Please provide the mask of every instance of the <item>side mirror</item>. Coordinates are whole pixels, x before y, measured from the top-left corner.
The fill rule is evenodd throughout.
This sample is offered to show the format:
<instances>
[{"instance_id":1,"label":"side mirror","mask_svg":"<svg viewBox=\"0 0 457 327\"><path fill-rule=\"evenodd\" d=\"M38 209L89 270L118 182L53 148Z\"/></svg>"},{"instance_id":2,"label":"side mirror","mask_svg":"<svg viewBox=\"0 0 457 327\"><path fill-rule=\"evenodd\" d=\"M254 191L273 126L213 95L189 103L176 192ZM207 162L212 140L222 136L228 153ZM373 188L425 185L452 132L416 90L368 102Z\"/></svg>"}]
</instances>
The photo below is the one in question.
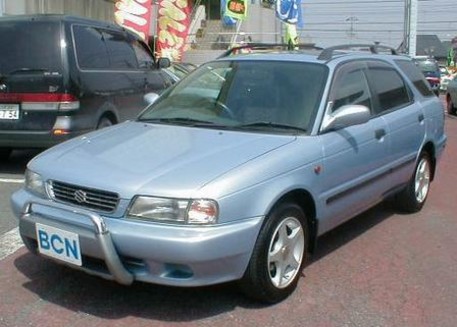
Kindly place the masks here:
<instances>
[{"instance_id":1,"label":"side mirror","mask_svg":"<svg viewBox=\"0 0 457 327\"><path fill-rule=\"evenodd\" d=\"M153 92L145 94L143 98L147 105L150 105L154 103L159 97L160 96L156 93L151 93Z\"/></svg>"},{"instance_id":2,"label":"side mirror","mask_svg":"<svg viewBox=\"0 0 457 327\"><path fill-rule=\"evenodd\" d=\"M325 116L321 129L321 132L325 132L339 129L368 122L371 116L369 108L365 106L361 105L346 105L339 108L334 112Z\"/></svg>"},{"instance_id":3,"label":"side mirror","mask_svg":"<svg viewBox=\"0 0 457 327\"><path fill-rule=\"evenodd\" d=\"M157 63L157 67L160 68L166 68L170 67L171 63L170 59L165 57L162 57L158 59Z\"/></svg>"}]
</instances>

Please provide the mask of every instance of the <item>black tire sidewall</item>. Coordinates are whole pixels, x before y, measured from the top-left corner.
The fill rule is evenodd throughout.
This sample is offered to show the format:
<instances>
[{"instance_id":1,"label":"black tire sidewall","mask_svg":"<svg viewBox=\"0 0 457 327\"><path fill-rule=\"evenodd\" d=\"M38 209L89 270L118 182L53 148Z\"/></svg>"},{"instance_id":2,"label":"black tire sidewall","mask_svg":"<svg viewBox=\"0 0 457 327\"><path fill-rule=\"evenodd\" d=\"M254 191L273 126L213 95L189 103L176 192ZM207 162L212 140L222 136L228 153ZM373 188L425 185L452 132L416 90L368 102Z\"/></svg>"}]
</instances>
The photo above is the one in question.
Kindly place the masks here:
<instances>
[{"instance_id":1,"label":"black tire sidewall","mask_svg":"<svg viewBox=\"0 0 457 327\"><path fill-rule=\"evenodd\" d=\"M309 242L309 231L306 217L301 207L295 204L287 202L277 205L266 218L263 226L260 232L256 243L247 269L241 283L243 291L249 296L260 300L267 303L276 303L284 299L292 293L296 287L304 265L306 261ZM272 282L269 273L268 261L269 249L271 241L278 226L288 217L293 217L300 222L303 232L305 240L304 251L300 267L293 281L286 288L277 288Z\"/></svg>"},{"instance_id":2,"label":"black tire sidewall","mask_svg":"<svg viewBox=\"0 0 457 327\"><path fill-rule=\"evenodd\" d=\"M422 152L417 161L413 175L410 180L407 187L405 189L399 196L397 199L398 206L401 210L406 212L413 213L420 211L424 205L428 197L430 190L430 181L429 184L429 188L425 198L422 202L418 202L415 192L415 181L419 166L424 159L426 159L431 175L432 171L430 155L426 152Z\"/></svg>"}]
</instances>

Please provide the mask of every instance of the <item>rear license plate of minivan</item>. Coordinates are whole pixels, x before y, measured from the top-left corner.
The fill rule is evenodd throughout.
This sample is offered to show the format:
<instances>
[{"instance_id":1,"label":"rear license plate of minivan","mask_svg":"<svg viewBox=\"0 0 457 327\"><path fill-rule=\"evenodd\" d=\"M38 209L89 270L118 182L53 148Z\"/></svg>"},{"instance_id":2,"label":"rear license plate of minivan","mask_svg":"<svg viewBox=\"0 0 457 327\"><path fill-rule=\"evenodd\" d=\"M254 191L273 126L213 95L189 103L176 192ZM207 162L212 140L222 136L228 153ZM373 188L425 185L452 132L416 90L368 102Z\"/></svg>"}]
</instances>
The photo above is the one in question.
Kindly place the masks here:
<instances>
[{"instance_id":1,"label":"rear license plate of minivan","mask_svg":"<svg viewBox=\"0 0 457 327\"><path fill-rule=\"evenodd\" d=\"M0 120L18 120L19 118L19 105L17 104L0 104Z\"/></svg>"}]
</instances>

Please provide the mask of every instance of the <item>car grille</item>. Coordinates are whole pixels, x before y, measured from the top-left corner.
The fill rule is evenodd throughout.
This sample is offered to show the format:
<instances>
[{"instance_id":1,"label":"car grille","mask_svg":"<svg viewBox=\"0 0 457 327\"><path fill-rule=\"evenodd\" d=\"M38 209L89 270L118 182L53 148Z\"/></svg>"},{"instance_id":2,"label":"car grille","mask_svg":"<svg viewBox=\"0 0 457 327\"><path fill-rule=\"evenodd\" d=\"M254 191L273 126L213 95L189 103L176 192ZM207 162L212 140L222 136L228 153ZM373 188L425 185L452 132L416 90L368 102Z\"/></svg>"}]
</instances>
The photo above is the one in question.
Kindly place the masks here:
<instances>
[{"instance_id":1,"label":"car grille","mask_svg":"<svg viewBox=\"0 0 457 327\"><path fill-rule=\"evenodd\" d=\"M116 208L119 201L119 197L116 193L79 186L56 181L50 181L50 191L51 197L55 200L76 205L87 208L107 212L113 212Z\"/></svg>"}]
</instances>

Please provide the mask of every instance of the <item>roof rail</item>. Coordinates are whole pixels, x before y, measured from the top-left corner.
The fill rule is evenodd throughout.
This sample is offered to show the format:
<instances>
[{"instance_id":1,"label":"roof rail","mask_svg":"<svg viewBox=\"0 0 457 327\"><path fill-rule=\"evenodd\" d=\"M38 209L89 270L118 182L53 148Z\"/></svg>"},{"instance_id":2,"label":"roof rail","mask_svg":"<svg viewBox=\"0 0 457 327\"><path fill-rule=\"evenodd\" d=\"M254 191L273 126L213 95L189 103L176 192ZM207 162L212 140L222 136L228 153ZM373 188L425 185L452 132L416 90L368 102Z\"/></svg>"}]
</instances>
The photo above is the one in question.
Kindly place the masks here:
<instances>
[{"instance_id":1,"label":"roof rail","mask_svg":"<svg viewBox=\"0 0 457 327\"><path fill-rule=\"evenodd\" d=\"M336 50L360 50L360 48L365 48L369 50L372 54L378 54L380 49L381 50L388 50L392 55L396 55L397 51L393 48L387 46L376 44L348 44L344 45L339 45L327 48L324 49L321 53L318 58L320 60L328 60L332 58Z\"/></svg>"},{"instance_id":2,"label":"roof rail","mask_svg":"<svg viewBox=\"0 0 457 327\"><path fill-rule=\"evenodd\" d=\"M236 54L243 53L243 50L250 52L260 51L265 50L265 51L270 50L303 50L307 49L316 50L322 50L322 48L314 46L314 44L299 44L294 47L296 48L291 48L290 44L274 43L246 43L241 45L233 47L227 50L217 58L221 58Z\"/></svg>"}]
</instances>

